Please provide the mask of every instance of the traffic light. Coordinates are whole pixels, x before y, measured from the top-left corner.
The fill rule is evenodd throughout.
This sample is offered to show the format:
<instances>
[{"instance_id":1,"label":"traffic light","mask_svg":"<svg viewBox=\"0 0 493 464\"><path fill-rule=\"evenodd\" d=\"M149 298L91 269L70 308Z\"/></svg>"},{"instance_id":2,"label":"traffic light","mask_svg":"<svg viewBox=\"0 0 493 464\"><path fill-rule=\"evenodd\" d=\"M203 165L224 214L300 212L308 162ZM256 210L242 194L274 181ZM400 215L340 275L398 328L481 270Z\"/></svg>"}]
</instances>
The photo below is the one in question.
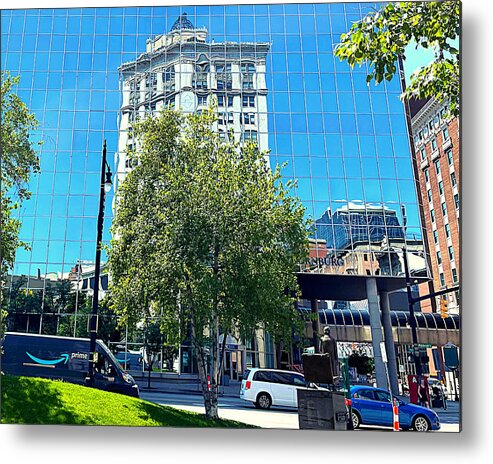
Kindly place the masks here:
<instances>
[{"instance_id":1,"label":"traffic light","mask_svg":"<svg viewBox=\"0 0 493 464\"><path fill-rule=\"evenodd\" d=\"M440 303L440 310L441 318L443 318L444 319L449 317L448 308L448 303L446 299L445 298L441 298Z\"/></svg>"}]
</instances>

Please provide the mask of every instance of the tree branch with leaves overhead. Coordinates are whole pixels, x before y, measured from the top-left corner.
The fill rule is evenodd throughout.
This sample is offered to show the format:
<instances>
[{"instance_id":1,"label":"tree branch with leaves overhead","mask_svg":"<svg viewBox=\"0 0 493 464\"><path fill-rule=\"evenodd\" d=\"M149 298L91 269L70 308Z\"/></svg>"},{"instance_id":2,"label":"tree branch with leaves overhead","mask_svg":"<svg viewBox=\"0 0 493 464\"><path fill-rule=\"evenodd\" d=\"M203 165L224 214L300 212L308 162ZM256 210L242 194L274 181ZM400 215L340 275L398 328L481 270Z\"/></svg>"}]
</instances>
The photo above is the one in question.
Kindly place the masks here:
<instances>
[{"instance_id":1,"label":"tree branch with leaves overhead","mask_svg":"<svg viewBox=\"0 0 493 464\"><path fill-rule=\"evenodd\" d=\"M405 59L406 47L412 43L416 44L416 48L432 49L435 53L435 61L417 70L411 77L410 82L401 96L406 99L422 99L433 98L440 102L448 101L451 114L457 117L460 107L459 50L451 44L459 38L460 30L460 1L421 2L404 2L388 3L378 11L370 13L361 20L353 24L350 30L341 36L340 43L336 46L335 55L342 60L346 60L351 67L367 62L370 68L367 78L368 83L374 80L377 85L384 80L390 81L397 72L397 64L400 58Z\"/></svg>"}]
</instances>

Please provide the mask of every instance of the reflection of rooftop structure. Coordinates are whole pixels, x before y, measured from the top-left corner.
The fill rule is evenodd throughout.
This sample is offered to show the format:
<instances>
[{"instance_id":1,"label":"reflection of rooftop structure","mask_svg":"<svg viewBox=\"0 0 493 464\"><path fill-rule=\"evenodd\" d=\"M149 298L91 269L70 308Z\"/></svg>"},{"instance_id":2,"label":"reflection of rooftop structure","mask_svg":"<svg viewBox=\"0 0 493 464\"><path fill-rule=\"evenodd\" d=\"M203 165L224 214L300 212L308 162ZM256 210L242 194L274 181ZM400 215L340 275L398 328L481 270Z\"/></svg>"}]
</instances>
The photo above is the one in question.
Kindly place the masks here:
<instances>
[{"instance_id":1,"label":"reflection of rooftop structure","mask_svg":"<svg viewBox=\"0 0 493 464\"><path fill-rule=\"evenodd\" d=\"M402 250L405 244L408 250L408 257L411 274L417 276L427 276L426 262L423 253L423 244L420 239L404 237L404 228L400 225L397 212L383 205L377 205L351 202L332 213L330 207L315 223L314 230L310 239L310 256L305 269L317 272L360 275L385 275L400 276L404 274L404 268Z\"/></svg>"},{"instance_id":2,"label":"reflection of rooftop structure","mask_svg":"<svg viewBox=\"0 0 493 464\"><path fill-rule=\"evenodd\" d=\"M397 216L396 212L385 206L369 204L357 204L351 202L332 213L330 207L321 217L315 221L315 225L316 229L314 235L318 238L326 240L327 248L337 250L344 250L353 246L359 243L364 243L368 244L382 241L386 238L391 240L404 238L404 233Z\"/></svg>"},{"instance_id":3,"label":"reflection of rooftop structure","mask_svg":"<svg viewBox=\"0 0 493 464\"><path fill-rule=\"evenodd\" d=\"M85 261L79 260L69 274L68 278L72 283L72 287L77 290L87 292L89 296L93 295L95 271L95 264L91 261ZM99 298L102 299L105 295L108 288L108 284L107 263L101 263L101 273L99 287Z\"/></svg>"}]
</instances>

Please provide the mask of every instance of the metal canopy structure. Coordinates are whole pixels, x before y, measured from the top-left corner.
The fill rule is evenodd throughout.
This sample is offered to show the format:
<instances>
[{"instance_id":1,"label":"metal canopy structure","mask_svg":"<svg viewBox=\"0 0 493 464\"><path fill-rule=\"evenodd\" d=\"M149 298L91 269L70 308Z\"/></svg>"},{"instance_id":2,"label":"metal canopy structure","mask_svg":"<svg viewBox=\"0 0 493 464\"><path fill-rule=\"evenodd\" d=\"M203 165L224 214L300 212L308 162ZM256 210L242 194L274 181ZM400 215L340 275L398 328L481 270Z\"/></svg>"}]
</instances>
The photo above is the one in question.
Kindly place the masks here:
<instances>
[{"instance_id":1,"label":"metal canopy structure","mask_svg":"<svg viewBox=\"0 0 493 464\"><path fill-rule=\"evenodd\" d=\"M301 291L302 298L309 300L328 300L359 301L367 298L367 279L375 279L378 293L385 292L390 293L407 287L405 277L352 275L348 274L330 274L301 272L297 274L297 278ZM421 283L428 282L430 279L426 277L413 277L413 283Z\"/></svg>"}]
</instances>

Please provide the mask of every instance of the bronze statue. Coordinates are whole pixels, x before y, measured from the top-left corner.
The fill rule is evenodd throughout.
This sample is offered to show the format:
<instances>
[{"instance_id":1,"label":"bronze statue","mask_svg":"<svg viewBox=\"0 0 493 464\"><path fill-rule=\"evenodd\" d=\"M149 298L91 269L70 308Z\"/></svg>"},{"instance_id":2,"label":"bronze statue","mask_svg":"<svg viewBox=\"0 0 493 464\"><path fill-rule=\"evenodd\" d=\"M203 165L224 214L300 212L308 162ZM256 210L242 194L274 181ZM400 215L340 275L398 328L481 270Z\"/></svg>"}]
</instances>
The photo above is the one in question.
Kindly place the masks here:
<instances>
[{"instance_id":1,"label":"bronze statue","mask_svg":"<svg viewBox=\"0 0 493 464\"><path fill-rule=\"evenodd\" d=\"M332 373L333 376L338 376L338 364L337 343L335 338L330 335L330 327L325 325L324 330L324 334L321 338L320 347L320 352L329 356Z\"/></svg>"}]
</instances>

